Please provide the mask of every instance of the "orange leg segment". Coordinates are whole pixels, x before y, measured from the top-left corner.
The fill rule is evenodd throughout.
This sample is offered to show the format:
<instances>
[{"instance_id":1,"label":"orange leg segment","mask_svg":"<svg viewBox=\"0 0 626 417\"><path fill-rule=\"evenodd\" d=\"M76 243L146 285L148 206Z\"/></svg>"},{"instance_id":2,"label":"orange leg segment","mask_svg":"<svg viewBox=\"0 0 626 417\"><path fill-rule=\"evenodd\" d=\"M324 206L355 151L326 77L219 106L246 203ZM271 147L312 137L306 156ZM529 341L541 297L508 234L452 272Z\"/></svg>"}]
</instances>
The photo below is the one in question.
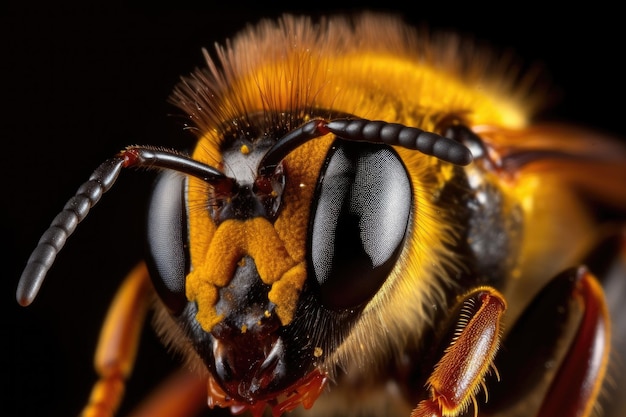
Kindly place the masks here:
<instances>
[{"instance_id":1,"label":"orange leg segment","mask_svg":"<svg viewBox=\"0 0 626 417\"><path fill-rule=\"evenodd\" d=\"M430 390L430 399L421 401L413 411L410 417L453 417L465 412L470 403L474 404L475 414L477 409L475 396L484 384L484 377L493 367L493 360L498 349L501 335L501 320L506 307L506 303L502 295L494 289L487 287L480 287L464 297L464 304L455 337L436 366L427 383Z\"/></svg>"},{"instance_id":2,"label":"orange leg segment","mask_svg":"<svg viewBox=\"0 0 626 417\"><path fill-rule=\"evenodd\" d=\"M129 417L157 417L188 416L196 416L203 410L207 409L207 378L180 369L171 376L130 414Z\"/></svg>"},{"instance_id":3,"label":"orange leg segment","mask_svg":"<svg viewBox=\"0 0 626 417\"><path fill-rule=\"evenodd\" d=\"M151 291L151 284L146 266L142 263L133 269L118 292L107 314L104 325L101 331L95 358L95 368L99 378L93 388L88 403L80 416L85 417L99 417L112 416L118 408L124 393L125 381L131 372L135 359L140 335L145 319L148 308Z\"/></svg>"},{"instance_id":4,"label":"orange leg segment","mask_svg":"<svg viewBox=\"0 0 626 417\"><path fill-rule=\"evenodd\" d=\"M592 415L593 407L597 400L607 367L610 347L610 322L608 310L601 284L582 266L577 271L577 280L573 295L580 304L583 311L583 316L572 344L550 388L539 413L538 417L558 416L567 417L587 417Z\"/></svg>"}]
</instances>

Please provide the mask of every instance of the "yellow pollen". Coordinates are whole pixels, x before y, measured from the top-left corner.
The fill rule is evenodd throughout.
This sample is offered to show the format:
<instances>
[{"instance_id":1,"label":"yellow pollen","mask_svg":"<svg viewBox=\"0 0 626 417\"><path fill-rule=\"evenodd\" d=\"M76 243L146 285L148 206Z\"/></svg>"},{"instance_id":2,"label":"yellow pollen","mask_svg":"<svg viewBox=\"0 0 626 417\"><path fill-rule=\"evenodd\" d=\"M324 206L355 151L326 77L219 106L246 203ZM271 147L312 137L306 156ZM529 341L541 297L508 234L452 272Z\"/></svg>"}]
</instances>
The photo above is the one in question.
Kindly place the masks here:
<instances>
[{"instance_id":1,"label":"yellow pollen","mask_svg":"<svg viewBox=\"0 0 626 417\"><path fill-rule=\"evenodd\" d=\"M218 227L210 242L203 262L198 264L187 277L186 286L187 299L197 302L198 308L196 318L205 331L211 331L212 327L224 318L215 308L219 297L219 289L228 285L237 267L247 255L254 259L259 276L263 283L271 286L267 299L276 306L275 313L283 326L290 323L295 312L300 292L306 278L306 268L304 262L299 262L291 258L277 232L268 220L259 217L242 221L236 220L227 220ZM265 311L265 317L270 317L272 313Z\"/></svg>"}]
</instances>

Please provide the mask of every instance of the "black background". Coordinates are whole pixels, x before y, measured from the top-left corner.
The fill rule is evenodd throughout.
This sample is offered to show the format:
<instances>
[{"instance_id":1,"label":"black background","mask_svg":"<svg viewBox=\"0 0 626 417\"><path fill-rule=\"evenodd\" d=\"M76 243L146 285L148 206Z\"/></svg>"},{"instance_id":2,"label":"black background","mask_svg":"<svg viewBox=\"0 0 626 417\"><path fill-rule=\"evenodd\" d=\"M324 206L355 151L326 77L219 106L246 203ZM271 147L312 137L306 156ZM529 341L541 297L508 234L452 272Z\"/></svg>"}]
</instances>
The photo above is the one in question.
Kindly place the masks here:
<instances>
[{"instance_id":1,"label":"black background","mask_svg":"<svg viewBox=\"0 0 626 417\"><path fill-rule=\"evenodd\" d=\"M18 307L14 295L19 275L40 234L93 169L124 146L135 143L184 147L194 144L170 113L176 111L165 101L179 77L204 63L200 50L235 34L244 24L285 12L316 14L353 10L351 6L337 1L330 8L317 1L282 8L254 6L241 2L208 2L202 8L137 5L109 3L106 8L32 6L32 10L0 5L0 25L2 92L0 98L3 105L0 118L2 198L1 208L3 275L2 283L3 331L1 414L11 416L75 416L87 398L93 380L92 359L99 327L107 306L127 270L141 257L143 205L150 188L148 175L126 173L69 240L32 307ZM623 76L626 66L623 62L624 23L618 10L570 8L551 11L541 5L510 2L497 7L414 4L402 8L389 1L368 8L403 13L409 22L441 29L453 29L491 43L497 48L513 48L526 63L542 63L557 88L563 92L559 105L542 116L579 123L624 137L623 99L626 92ZM148 328L124 408L156 382L173 365Z\"/></svg>"}]
</instances>

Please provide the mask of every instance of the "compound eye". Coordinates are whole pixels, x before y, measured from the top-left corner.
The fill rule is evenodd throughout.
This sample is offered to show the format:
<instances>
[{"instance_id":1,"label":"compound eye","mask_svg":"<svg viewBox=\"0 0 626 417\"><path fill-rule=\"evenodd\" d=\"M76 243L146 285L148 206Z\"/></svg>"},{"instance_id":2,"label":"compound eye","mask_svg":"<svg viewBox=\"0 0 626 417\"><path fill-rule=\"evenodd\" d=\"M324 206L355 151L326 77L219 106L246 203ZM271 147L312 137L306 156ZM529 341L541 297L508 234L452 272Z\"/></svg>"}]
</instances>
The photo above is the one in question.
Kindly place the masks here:
<instances>
[{"instance_id":1,"label":"compound eye","mask_svg":"<svg viewBox=\"0 0 626 417\"><path fill-rule=\"evenodd\" d=\"M154 187L149 205L147 229L147 241L148 251L146 259L153 284L160 298L172 314L178 315L187 303L185 295L185 280L186 274L189 269L187 248L187 223L185 209L185 185L184 175L167 171L160 175Z\"/></svg>"},{"instance_id":2,"label":"compound eye","mask_svg":"<svg viewBox=\"0 0 626 417\"><path fill-rule=\"evenodd\" d=\"M337 139L327 156L318 181L309 231L309 269L314 275L319 288L322 305L330 309L343 309L356 307L370 300L376 293L389 275L400 253L407 230L412 204L412 189L406 170L397 153L387 145L351 142Z\"/></svg>"}]
</instances>

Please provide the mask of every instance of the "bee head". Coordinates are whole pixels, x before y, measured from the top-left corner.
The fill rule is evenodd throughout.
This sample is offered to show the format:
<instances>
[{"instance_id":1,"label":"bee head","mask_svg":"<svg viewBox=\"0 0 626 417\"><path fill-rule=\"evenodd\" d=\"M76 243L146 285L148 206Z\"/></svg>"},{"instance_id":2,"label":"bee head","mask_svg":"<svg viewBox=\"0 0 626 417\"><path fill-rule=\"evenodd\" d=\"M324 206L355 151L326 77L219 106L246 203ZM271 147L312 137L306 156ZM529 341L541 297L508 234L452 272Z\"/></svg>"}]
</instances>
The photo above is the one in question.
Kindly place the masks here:
<instances>
[{"instance_id":1,"label":"bee head","mask_svg":"<svg viewBox=\"0 0 626 417\"><path fill-rule=\"evenodd\" d=\"M183 328L221 390L238 404L258 404L294 392L314 375L323 374L325 361L338 347L363 309L384 284L402 251L413 206L411 183L404 164L392 146L402 140L406 147L424 147L443 158L450 154L450 146L465 150L458 142L417 129L356 119L312 119L285 134L263 126L262 122L222 139L218 169L225 175L208 181L197 177L164 176L155 189L149 224L150 264L156 287L164 302ZM316 380L315 393L324 381Z\"/></svg>"}]
</instances>

